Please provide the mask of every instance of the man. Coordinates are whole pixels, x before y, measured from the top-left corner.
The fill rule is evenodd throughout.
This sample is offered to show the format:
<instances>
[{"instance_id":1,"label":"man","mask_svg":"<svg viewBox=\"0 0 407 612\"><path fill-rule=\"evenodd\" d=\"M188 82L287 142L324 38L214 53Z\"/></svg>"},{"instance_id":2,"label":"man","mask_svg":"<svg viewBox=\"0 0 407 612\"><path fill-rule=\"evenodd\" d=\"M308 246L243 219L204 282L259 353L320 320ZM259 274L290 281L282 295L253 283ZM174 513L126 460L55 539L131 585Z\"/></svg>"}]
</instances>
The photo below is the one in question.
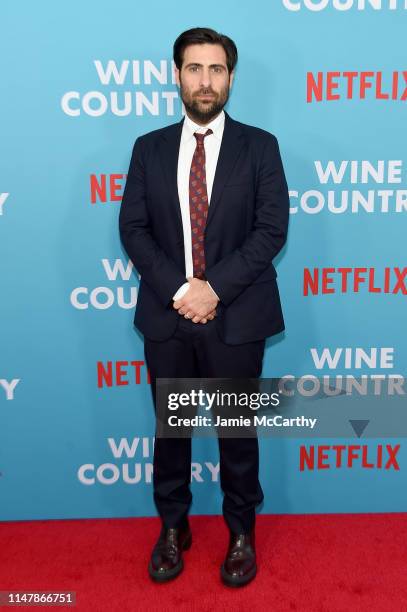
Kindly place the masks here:
<instances>
[{"instance_id":1,"label":"man","mask_svg":"<svg viewBox=\"0 0 407 612\"><path fill-rule=\"evenodd\" d=\"M208 28L195 28L180 34L174 45L176 78L187 115L181 122L139 137L134 146L120 213L120 233L125 248L141 277L134 325L143 333L146 362L151 376L153 399L156 406L155 382L157 378L257 378L261 375L265 338L284 330L273 259L285 244L288 221L288 191L276 137L266 131L234 121L223 109L228 99L237 60L237 48L231 39ZM230 586L241 586L253 579L257 572L254 539L255 509L264 497L258 478L258 438L236 439L219 437L221 487L224 493L223 514L230 531L228 550L220 572L223 582ZM183 569L182 551L188 549L192 541L188 518L191 496L190 490L191 438L157 438L154 451L154 499L162 521L162 529L150 559L149 573L154 580L162 582L176 577Z\"/></svg>"}]
</instances>

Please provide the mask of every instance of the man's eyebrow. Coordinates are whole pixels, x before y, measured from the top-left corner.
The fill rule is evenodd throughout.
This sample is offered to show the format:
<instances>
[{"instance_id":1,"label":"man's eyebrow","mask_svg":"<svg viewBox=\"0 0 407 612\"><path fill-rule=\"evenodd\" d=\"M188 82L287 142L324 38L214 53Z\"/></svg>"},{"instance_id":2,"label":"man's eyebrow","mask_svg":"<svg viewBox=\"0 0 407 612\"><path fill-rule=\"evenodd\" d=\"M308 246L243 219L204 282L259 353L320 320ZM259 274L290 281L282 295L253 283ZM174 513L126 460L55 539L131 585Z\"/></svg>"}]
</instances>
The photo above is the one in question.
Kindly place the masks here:
<instances>
[{"instance_id":1,"label":"man's eyebrow","mask_svg":"<svg viewBox=\"0 0 407 612\"><path fill-rule=\"evenodd\" d=\"M203 64L196 62L189 62L185 67L195 66L202 67L203 65ZM210 68L217 67L221 67L226 68L226 64L214 63L216 64L210 64L209 66Z\"/></svg>"}]
</instances>

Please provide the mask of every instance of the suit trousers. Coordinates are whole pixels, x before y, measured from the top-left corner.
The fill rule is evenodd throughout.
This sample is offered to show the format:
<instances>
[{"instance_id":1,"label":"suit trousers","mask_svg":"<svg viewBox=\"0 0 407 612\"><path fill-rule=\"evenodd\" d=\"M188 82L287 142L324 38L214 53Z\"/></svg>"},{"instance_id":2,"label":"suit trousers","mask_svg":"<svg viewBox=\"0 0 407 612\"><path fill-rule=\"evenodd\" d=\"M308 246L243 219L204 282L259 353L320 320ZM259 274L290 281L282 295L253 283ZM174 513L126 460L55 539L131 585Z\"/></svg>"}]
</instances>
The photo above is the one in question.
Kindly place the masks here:
<instances>
[{"instance_id":1,"label":"suit trousers","mask_svg":"<svg viewBox=\"0 0 407 612\"><path fill-rule=\"evenodd\" d=\"M144 338L145 359L150 375L154 406L156 402L155 383L157 378L260 378L265 344L265 339L238 345L228 345L221 341L216 328L216 319L203 324L194 322L179 315L178 325L173 337L164 341L154 341ZM259 452L257 436L247 438L218 438L220 466L220 483L224 496L222 508L225 521L233 533L249 533L255 524L255 509L263 500L263 493L259 480ZM191 438L156 438L154 448L153 477L154 501L165 528L184 526L192 500L190 489L191 471Z\"/></svg>"}]
</instances>

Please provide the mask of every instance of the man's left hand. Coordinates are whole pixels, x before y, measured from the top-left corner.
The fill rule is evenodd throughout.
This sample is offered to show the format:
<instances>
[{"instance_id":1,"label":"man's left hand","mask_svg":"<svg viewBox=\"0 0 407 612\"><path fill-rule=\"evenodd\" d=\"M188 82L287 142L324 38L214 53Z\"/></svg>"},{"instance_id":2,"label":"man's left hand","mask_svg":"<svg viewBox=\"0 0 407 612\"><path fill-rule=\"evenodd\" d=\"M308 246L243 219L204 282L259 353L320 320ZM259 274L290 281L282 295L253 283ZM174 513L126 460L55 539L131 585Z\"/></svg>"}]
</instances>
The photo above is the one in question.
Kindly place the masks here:
<instances>
[{"instance_id":1,"label":"man's left hand","mask_svg":"<svg viewBox=\"0 0 407 612\"><path fill-rule=\"evenodd\" d=\"M178 310L178 314L185 316L185 315L195 323L197 323L215 309L219 301L215 294L209 286L206 281L191 277L186 278L190 285L189 289L181 299L177 300L173 303L173 307Z\"/></svg>"}]
</instances>

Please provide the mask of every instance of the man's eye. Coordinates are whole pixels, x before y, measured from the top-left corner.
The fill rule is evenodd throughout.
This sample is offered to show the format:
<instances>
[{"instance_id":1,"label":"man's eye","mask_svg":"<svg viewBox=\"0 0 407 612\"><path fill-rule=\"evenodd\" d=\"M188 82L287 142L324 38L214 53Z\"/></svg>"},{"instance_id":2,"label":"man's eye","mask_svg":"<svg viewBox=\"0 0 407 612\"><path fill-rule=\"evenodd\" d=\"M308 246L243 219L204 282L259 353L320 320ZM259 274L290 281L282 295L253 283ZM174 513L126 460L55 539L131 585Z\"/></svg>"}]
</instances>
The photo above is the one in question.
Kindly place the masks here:
<instances>
[{"instance_id":1,"label":"man's eye","mask_svg":"<svg viewBox=\"0 0 407 612\"><path fill-rule=\"evenodd\" d=\"M192 66L191 65L190 70L194 72L198 71L199 67L197 66Z\"/></svg>"},{"instance_id":2,"label":"man's eye","mask_svg":"<svg viewBox=\"0 0 407 612\"><path fill-rule=\"evenodd\" d=\"M213 68L214 72L220 73L222 69L219 67L215 67Z\"/></svg>"}]
</instances>

